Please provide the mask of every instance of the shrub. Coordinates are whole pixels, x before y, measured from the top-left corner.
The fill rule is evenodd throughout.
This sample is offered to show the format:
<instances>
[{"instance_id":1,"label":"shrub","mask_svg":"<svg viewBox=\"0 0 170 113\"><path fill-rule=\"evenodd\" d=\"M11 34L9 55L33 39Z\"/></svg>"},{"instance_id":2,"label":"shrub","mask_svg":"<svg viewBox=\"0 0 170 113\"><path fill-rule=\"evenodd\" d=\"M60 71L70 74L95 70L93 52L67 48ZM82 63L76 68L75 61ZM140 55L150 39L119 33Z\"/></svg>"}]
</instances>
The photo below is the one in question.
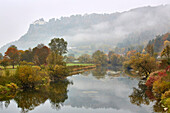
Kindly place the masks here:
<instances>
[{"instance_id":1,"label":"shrub","mask_svg":"<svg viewBox=\"0 0 170 113\"><path fill-rule=\"evenodd\" d=\"M33 67L29 66L22 66L18 68L16 72L16 76L20 82L21 87L24 89L31 88L35 88L37 86L42 84L43 80L42 81L43 77L42 75L41 77L42 74L40 70L41 68L38 66Z\"/></svg>"},{"instance_id":2,"label":"shrub","mask_svg":"<svg viewBox=\"0 0 170 113\"><path fill-rule=\"evenodd\" d=\"M28 62L28 65L33 66L35 64L32 62Z\"/></svg>"},{"instance_id":3,"label":"shrub","mask_svg":"<svg viewBox=\"0 0 170 113\"><path fill-rule=\"evenodd\" d=\"M160 95L166 91L170 89L170 82L168 82L164 81L160 79L156 81L153 83L153 92L159 95Z\"/></svg>"},{"instance_id":4,"label":"shrub","mask_svg":"<svg viewBox=\"0 0 170 113\"><path fill-rule=\"evenodd\" d=\"M150 76L146 82L146 86L151 88L152 87L154 82L160 78L157 76L151 76L151 78Z\"/></svg>"},{"instance_id":5,"label":"shrub","mask_svg":"<svg viewBox=\"0 0 170 113\"><path fill-rule=\"evenodd\" d=\"M41 69L45 69L45 65L41 65L41 67L40 65Z\"/></svg>"},{"instance_id":6,"label":"shrub","mask_svg":"<svg viewBox=\"0 0 170 113\"><path fill-rule=\"evenodd\" d=\"M6 87L13 91L15 91L19 88L18 87L15 83L9 83L11 84L6 84Z\"/></svg>"},{"instance_id":7,"label":"shrub","mask_svg":"<svg viewBox=\"0 0 170 113\"><path fill-rule=\"evenodd\" d=\"M170 97L170 89L164 93L161 97L162 100Z\"/></svg>"},{"instance_id":8,"label":"shrub","mask_svg":"<svg viewBox=\"0 0 170 113\"><path fill-rule=\"evenodd\" d=\"M53 79L62 79L68 76L69 72L66 66L60 65L55 65L55 67L49 65L48 68L48 72L51 78L51 79L55 80Z\"/></svg>"}]
</instances>

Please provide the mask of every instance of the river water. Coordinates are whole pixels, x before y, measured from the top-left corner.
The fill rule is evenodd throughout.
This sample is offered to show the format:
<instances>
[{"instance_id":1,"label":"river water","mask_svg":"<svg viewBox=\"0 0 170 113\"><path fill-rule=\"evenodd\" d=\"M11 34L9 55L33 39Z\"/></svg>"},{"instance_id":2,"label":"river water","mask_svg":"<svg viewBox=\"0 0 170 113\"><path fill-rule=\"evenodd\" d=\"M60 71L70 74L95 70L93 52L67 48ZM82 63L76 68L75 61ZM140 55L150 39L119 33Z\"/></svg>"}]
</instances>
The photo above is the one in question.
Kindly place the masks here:
<instances>
[{"instance_id":1,"label":"river water","mask_svg":"<svg viewBox=\"0 0 170 113\"><path fill-rule=\"evenodd\" d=\"M139 79L125 75L126 74L119 74L111 72L107 73L107 72L100 69L96 70L88 71L82 74L79 74L68 77L68 81L65 81L53 83L50 86L47 90L45 89L41 91L29 91L17 93L13 98L1 100L0 105L0 113L58 113L152 113L159 109L155 104L155 102L151 102L145 93L145 88L139 84Z\"/></svg>"}]
</instances>

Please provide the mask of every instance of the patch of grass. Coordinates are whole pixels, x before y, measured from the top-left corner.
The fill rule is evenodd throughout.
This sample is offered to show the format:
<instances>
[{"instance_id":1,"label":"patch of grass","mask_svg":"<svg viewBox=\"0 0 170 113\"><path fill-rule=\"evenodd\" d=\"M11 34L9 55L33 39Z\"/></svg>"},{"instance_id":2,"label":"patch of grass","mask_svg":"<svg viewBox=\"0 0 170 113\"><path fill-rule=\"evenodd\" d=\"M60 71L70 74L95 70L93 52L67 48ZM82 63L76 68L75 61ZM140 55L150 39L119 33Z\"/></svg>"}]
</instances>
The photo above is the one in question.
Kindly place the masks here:
<instances>
[{"instance_id":1,"label":"patch of grass","mask_svg":"<svg viewBox=\"0 0 170 113\"><path fill-rule=\"evenodd\" d=\"M9 76L14 75L16 71L16 69L7 69L9 72ZM7 70L0 70L0 76L6 76L6 72L5 71Z\"/></svg>"},{"instance_id":2,"label":"patch of grass","mask_svg":"<svg viewBox=\"0 0 170 113\"><path fill-rule=\"evenodd\" d=\"M91 66L95 64L89 64L77 63L69 63L65 65L70 66Z\"/></svg>"},{"instance_id":3,"label":"patch of grass","mask_svg":"<svg viewBox=\"0 0 170 113\"><path fill-rule=\"evenodd\" d=\"M6 69L13 69L13 66L11 65L9 66L7 66ZM15 64L14 69L16 69L18 65L16 65ZM4 67L2 66L0 66L0 69L4 69Z\"/></svg>"}]
</instances>

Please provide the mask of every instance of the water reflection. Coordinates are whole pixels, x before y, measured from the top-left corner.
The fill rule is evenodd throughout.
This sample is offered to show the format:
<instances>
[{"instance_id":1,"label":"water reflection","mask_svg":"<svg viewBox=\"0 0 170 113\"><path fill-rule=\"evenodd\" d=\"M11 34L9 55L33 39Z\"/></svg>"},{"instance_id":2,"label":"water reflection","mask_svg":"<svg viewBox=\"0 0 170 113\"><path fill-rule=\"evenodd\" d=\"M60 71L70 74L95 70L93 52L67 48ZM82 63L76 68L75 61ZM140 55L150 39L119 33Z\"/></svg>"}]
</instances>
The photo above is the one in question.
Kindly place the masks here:
<instances>
[{"instance_id":1,"label":"water reflection","mask_svg":"<svg viewBox=\"0 0 170 113\"><path fill-rule=\"evenodd\" d=\"M18 108L21 108L21 113L25 113L29 111L34 109L36 107L45 102L48 98L47 94L43 92L43 93L40 91L26 91L18 93L16 97L14 99L16 102L18 106Z\"/></svg>"},{"instance_id":2,"label":"water reflection","mask_svg":"<svg viewBox=\"0 0 170 113\"><path fill-rule=\"evenodd\" d=\"M34 90L28 91L18 92L14 99L17 104L18 108L21 108L21 113L25 113L31 111L32 109L33 111L35 107L40 106L38 105L45 103L48 99L53 107L51 108L60 109L62 105L68 97L67 92L68 92L67 88L70 83L68 80L64 80L66 81L59 81L51 83L50 84L49 86L44 88L37 91L32 91ZM7 107L9 106L10 102L11 99L10 99L5 101L3 100L1 100L1 109L3 105L2 101L3 103L4 101L4 106Z\"/></svg>"},{"instance_id":3,"label":"water reflection","mask_svg":"<svg viewBox=\"0 0 170 113\"><path fill-rule=\"evenodd\" d=\"M74 81L74 85L69 87L68 97L69 95L69 97L64 104L66 106L70 106L75 108L98 109L112 109L112 112L108 112L111 113L117 113L118 111L122 111L122 113L151 113L149 112L151 111L144 107L138 107L133 105L129 102L129 98L128 96L133 90L132 88L137 85L138 81L139 80L132 79L128 77L125 77L121 75L118 76L120 77L115 77L105 74L106 75L101 74L104 73L98 69L97 71L91 71L93 72L87 76L74 76L69 78ZM98 73L97 76L95 74Z\"/></svg>"},{"instance_id":4,"label":"water reflection","mask_svg":"<svg viewBox=\"0 0 170 113\"><path fill-rule=\"evenodd\" d=\"M113 71L114 69L109 68L104 68L100 67L95 70L87 71L85 73L69 77L68 76L68 80L50 83L48 87L44 87L44 88L37 91L27 91L19 92L16 94L10 94L11 96L3 98L0 98L0 105L2 109L4 105L8 109L14 110L10 106L10 104L15 105L20 109L20 112L24 113L28 112L35 113L40 113L55 112L56 109L58 113L91 113L98 112L103 113L101 112L114 113L152 113L152 105L154 104L153 108L155 112L161 111L160 104L159 102L153 103L155 99L143 83L143 82L133 78L117 73L115 77L114 73L120 70ZM0 112L5 113L10 113L12 112L7 112L0 109ZM107 74L109 70L112 74ZM39 108L37 112L35 108ZM69 81L73 81L73 84ZM134 87L138 86L138 88ZM147 105L149 106L142 106Z\"/></svg>"},{"instance_id":5,"label":"water reflection","mask_svg":"<svg viewBox=\"0 0 170 113\"><path fill-rule=\"evenodd\" d=\"M142 104L144 105L148 105L153 102L155 101L154 105L153 106L153 111L156 112L163 112L163 107L161 105L160 100L156 100L156 99L153 94L152 91L147 88L145 84L145 81L141 80L140 82L139 80L138 87L139 88L134 87L133 90L132 94L129 96L130 100L131 103L137 105L137 106L141 106Z\"/></svg>"},{"instance_id":6,"label":"water reflection","mask_svg":"<svg viewBox=\"0 0 170 113\"><path fill-rule=\"evenodd\" d=\"M54 82L50 84L50 87L48 93L48 97L50 101L50 104L51 102L53 108L58 109L60 109L61 105L62 106L66 99L68 99L68 95L67 94L68 90L67 89L69 83L70 85L70 82L68 81L57 81L59 82Z\"/></svg>"},{"instance_id":7,"label":"water reflection","mask_svg":"<svg viewBox=\"0 0 170 113\"><path fill-rule=\"evenodd\" d=\"M146 94L145 95L145 90L146 92L147 88L144 84L144 81L139 81L138 86L138 88L133 87L135 88L133 88L133 92L130 96L129 95L130 101L132 104L136 104L137 106L141 106L139 105L144 104L149 105L150 101Z\"/></svg>"},{"instance_id":8,"label":"water reflection","mask_svg":"<svg viewBox=\"0 0 170 113\"><path fill-rule=\"evenodd\" d=\"M105 77L107 68L105 67L97 67L96 70L93 70L92 73L93 76L98 79L104 79Z\"/></svg>"}]
</instances>

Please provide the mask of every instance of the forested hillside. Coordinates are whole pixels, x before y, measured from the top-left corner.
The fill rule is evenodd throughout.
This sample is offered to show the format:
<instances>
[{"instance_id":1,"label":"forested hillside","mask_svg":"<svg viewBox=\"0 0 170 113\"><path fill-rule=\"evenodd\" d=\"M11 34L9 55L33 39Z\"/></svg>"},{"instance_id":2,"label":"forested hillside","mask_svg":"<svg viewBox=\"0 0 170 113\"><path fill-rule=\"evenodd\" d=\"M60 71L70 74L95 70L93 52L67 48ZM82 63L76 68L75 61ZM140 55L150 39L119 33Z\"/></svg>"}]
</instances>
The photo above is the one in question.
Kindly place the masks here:
<instances>
[{"instance_id":1,"label":"forested hillside","mask_svg":"<svg viewBox=\"0 0 170 113\"><path fill-rule=\"evenodd\" d=\"M53 18L48 21L43 20L45 19L40 19L31 24L27 33L18 40L10 43L2 47L0 51L2 53L7 50L10 45L16 45L20 49L26 49L34 47L38 44L42 43L47 44L52 38L57 37L61 37L68 41L69 45L69 52L76 54L80 52L85 53L91 53L98 49L102 50L106 52L116 46L120 47L124 47L132 45L141 45L146 44L149 40L153 39L157 35L166 33L170 31L170 13L167 11L170 10L170 5L161 6L153 7L148 6L148 7L137 8L132 10L120 13L104 14L93 14L77 15L73 15L69 17L62 17L58 19Z\"/></svg>"}]
</instances>

